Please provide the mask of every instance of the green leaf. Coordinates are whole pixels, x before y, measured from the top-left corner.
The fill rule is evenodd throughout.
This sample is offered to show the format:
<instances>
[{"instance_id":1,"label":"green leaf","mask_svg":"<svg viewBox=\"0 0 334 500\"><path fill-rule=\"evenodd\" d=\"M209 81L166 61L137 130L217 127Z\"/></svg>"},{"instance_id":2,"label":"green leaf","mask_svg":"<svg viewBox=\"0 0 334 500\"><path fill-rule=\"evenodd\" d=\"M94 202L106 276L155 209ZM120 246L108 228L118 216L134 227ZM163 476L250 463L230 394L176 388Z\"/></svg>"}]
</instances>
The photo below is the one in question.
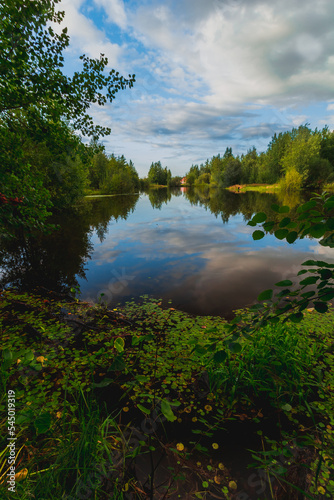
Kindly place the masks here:
<instances>
[{"instance_id":1,"label":"green leaf","mask_svg":"<svg viewBox=\"0 0 334 500\"><path fill-rule=\"evenodd\" d=\"M295 222L290 222L286 227L289 229L293 229L297 227L299 225Z\"/></svg>"},{"instance_id":2,"label":"green leaf","mask_svg":"<svg viewBox=\"0 0 334 500\"><path fill-rule=\"evenodd\" d=\"M287 411L288 411L288 412L292 410L292 406L289 404L287 403L281 407L282 410Z\"/></svg>"},{"instance_id":3,"label":"green leaf","mask_svg":"<svg viewBox=\"0 0 334 500\"><path fill-rule=\"evenodd\" d=\"M238 353L242 350L242 346L238 343L237 342L233 342L228 345L229 350L233 353Z\"/></svg>"},{"instance_id":4,"label":"green leaf","mask_svg":"<svg viewBox=\"0 0 334 500\"><path fill-rule=\"evenodd\" d=\"M271 300L273 295L273 291L271 288L260 293L258 297L257 298L258 301Z\"/></svg>"},{"instance_id":5,"label":"green leaf","mask_svg":"<svg viewBox=\"0 0 334 500\"><path fill-rule=\"evenodd\" d=\"M287 217L284 217L279 224L279 227L282 228L286 226L291 222L291 218Z\"/></svg>"},{"instance_id":6,"label":"green leaf","mask_svg":"<svg viewBox=\"0 0 334 500\"><path fill-rule=\"evenodd\" d=\"M264 308L263 304L255 304L249 307L250 312L251 311L256 311L260 310Z\"/></svg>"},{"instance_id":7,"label":"green leaf","mask_svg":"<svg viewBox=\"0 0 334 500\"><path fill-rule=\"evenodd\" d=\"M322 280L329 280L333 275L333 271L332 271L328 269L321 269L319 272L320 275Z\"/></svg>"},{"instance_id":8,"label":"green leaf","mask_svg":"<svg viewBox=\"0 0 334 500\"><path fill-rule=\"evenodd\" d=\"M328 306L323 302L314 302L314 307L316 311L320 313L324 313L328 311Z\"/></svg>"},{"instance_id":9,"label":"green leaf","mask_svg":"<svg viewBox=\"0 0 334 500\"><path fill-rule=\"evenodd\" d=\"M319 278L317 277L311 277L313 276L305 278L301 282L300 280L300 285L306 286L308 285L315 284L317 282Z\"/></svg>"},{"instance_id":10,"label":"green leaf","mask_svg":"<svg viewBox=\"0 0 334 500\"><path fill-rule=\"evenodd\" d=\"M121 353L114 358L113 362L110 367L110 370L115 371L120 371L124 370L126 365L125 364Z\"/></svg>"},{"instance_id":11,"label":"green leaf","mask_svg":"<svg viewBox=\"0 0 334 500\"><path fill-rule=\"evenodd\" d=\"M29 350L31 351L26 352L24 356L23 363L31 362L34 358L34 354L33 351Z\"/></svg>"},{"instance_id":12,"label":"green leaf","mask_svg":"<svg viewBox=\"0 0 334 500\"><path fill-rule=\"evenodd\" d=\"M275 204L272 204L271 207L272 210L278 213L280 208L279 205Z\"/></svg>"},{"instance_id":13,"label":"green leaf","mask_svg":"<svg viewBox=\"0 0 334 500\"><path fill-rule=\"evenodd\" d=\"M286 229L279 229L275 231L275 234L274 232L276 238L280 240L284 239L288 234L290 232Z\"/></svg>"},{"instance_id":14,"label":"green leaf","mask_svg":"<svg viewBox=\"0 0 334 500\"><path fill-rule=\"evenodd\" d=\"M299 313L295 313L290 316L289 315L289 319L294 323L298 323L301 322L303 318L303 313L301 312L297 312Z\"/></svg>"},{"instance_id":15,"label":"green leaf","mask_svg":"<svg viewBox=\"0 0 334 500\"><path fill-rule=\"evenodd\" d=\"M334 297L334 291L330 291L332 292L329 292L318 298L322 301L326 302L332 300Z\"/></svg>"},{"instance_id":16,"label":"green leaf","mask_svg":"<svg viewBox=\"0 0 334 500\"><path fill-rule=\"evenodd\" d=\"M94 383L93 382L92 387L97 388L102 388L107 386L114 382L113 381L112 379L105 378L105 379L98 383Z\"/></svg>"},{"instance_id":17,"label":"green leaf","mask_svg":"<svg viewBox=\"0 0 334 500\"><path fill-rule=\"evenodd\" d=\"M255 227L257 224L251 220L246 224L253 227Z\"/></svg>"},{"instance_id":18,"label":"green leaf","mask_svg":"<svg viewBox=\"0 0 334 500\"><path fill-rule=\"evenodd\" d=\"M2 354L4 360L7 361L12 361L13 357L13 352L8 349L4 349L3 353Z\"/></svg>"},{"instance_id":19,"label":"green leaf","mask_svg":"<svg viewBox=\"0 0 334 500\"><path fill-rule=\"evenodd\" d=\"M316 202L315 200L311 200L307 202L299 207L298 206L297 213L301 213L311 209L315 207L316 206Z\"/></svg>"},{"instance_id":20,"label":"green leaf","mask_svg":"<svg viewBox=\"0 0 334 500\"><path fill-rule=\"evenodd\" d=\"M329 234L328 236L322 239L319 243L323 246L330 247L330 248L334 248L334 234Z\"/></svg>"},{"instance_id":21,"label":"green leaf","mask_svg":"<svg viewBox=\"0 0 334 500\"><path fill-rule=\"evenodd\" d=\"M326 230L326 225L322 223L321 224L317 224L313 226L309 229L309 233L312 237L316 238L320 238L325 234Z\"/></svg>"},{"instance_id":22,"label":"green leaf","mask_svg":"<svg viewBox=\"0 0 334 500\"><path fill-rule=\"evenodd\" d=\"M172 422L176 420L177 418L174 414L171 408L170 403L166 400L162 400L161 405L161 411L168 421Z\"/></svg>"},{"instance_id":23,"label":"green leaf","mask_svg":"<svg viewBox=\"0 0 334 500\"><path fill-rule=\"evenodd\" d=\"M289 233L286 237L287 242L290 244L294 243L298 236L298 233L295 231L291 231L293 232L289 232Z\"/></svg>"},{"instance_id":24,"label":"green leaf","mask_svg":"<svg viewBox=\"0 0 334 500\"><path fill-rule=\"evenodd\" d=\"M275 284L275 286L282 287L291 286L293 285L292 281L288 280L283 280Z\"/></svg>"},{"instance_id":25,"label":"green leaf","mask_svg":"<svg viewBox=\"0 0 334 500\"><path fill-rule=\"evenodd\" d=\"M330 229L331 231L334 230L334 218L331 218L326 221L326 225L329 231Z\"/></svg>"},{"instance_id":26,"label":"green leaf","mask_svg":"<svg viewBox=\"0 0 334 500\"><path fill-rule=\"evenodd\" d=\"M315 295L315 292L314 291L311 291L303 293L300 295L305 298L309 298Z\"/></svg>"},{"instance_id":27,"label":"green leaf","mask_svg":"<svg viewBox=\"0 0 334 500\"><path fill-rule=\"evenodd\" d=\"M218 363L222 363L227 359L227 355L226 351L222 350L220 350L215 353L213 358L214 362Z\"/></svg>"},{"instance_id":28,"label":"green leaf","mask_svg":"<svg viewBox=\"0 0 334 500\"><path fill-rule=\"evenodd\" d=\"M146 408L140 404L137 404L137 407L144 413L148 415L151 413L151 410Z\"/></svg>"},{"instance_id":29,"label":"green leaf","mask_svg":"<svg viewBox=\"0 0 334 500\"><path fill-rule=\"evenodd\" d=\"M268 221L264 223L263 224L263 229L267 230L265 231L270 231L275 226L275 222L273 221Z\"/></svg>"},{"instance_id":30,"label":"green leaf","mask_svg":"<svg viewBox=\"0 0 334 500\"><path fill-rule=\"evenodd\" d=\"M304 266L316 266L318 265L316 261L312 260L308 260L304 262L301 264Z\"/></svg>"},{"instance_id":31,"label":"green leaf","mask_svg":"<svg viewBox=\"0 0 334 500\"><path fill-rule=\"evenodd\" d=\"M119 353L123 352L124 351L124 347L125 343L123 338L121 337L117 337L114 342L114 346Z\"/></svg>"},{"instance_id":32,"label":"green leaf","mask_svg":"<svg viewBox=\"0 0 334 500\"><path fill-rule=\"evenodd\" d=\"M51 425L51 415L49 412L45 412L38 416L34 421L34 426L37 432L37 434L41 434L46 432L50 429Z\"/></svg>"},{"instance_id":33,"label":"green leaf","mask_svg":"<svg viewBox=\"0 0 334 500\"><path fill-rule=\"evenodd\" d=\"M265 233L264 232L260 230L257 230L253 232L252 236L254 241L262 239L265 235Z\"/></svg>"},{"instance_id":34,"label":"green leaf","mask_svg":"<svg viewBox=\"0 0 334 500\"><path fill-rule=\"evenodd\" d=\"M334 208L334 200L330 199L325 202L324 207L327 210L332 210L330 209Z\"/></svg>"},{"instance_id":35,"label":"green leaf","mask_svg":"<svg viewBox=\"0 0 334 500\"><path fill-rule=\"evenodd\" d=\"M290 211L290 207L288 206L282 206L280 207L279 208L279 213L288 213Z\"/></svg>"},{"instance_id":36,"label":"green leaf","mask_svg":"<svg viewBox=\"0 0 334 500\"><path fill-rule=\"evenodd\" d=\"M253 222L257 224L260 223L264 222L267 218L267 216L264 212L260 212L253 216L252 221Z\"/></svg>"}]
</instances>

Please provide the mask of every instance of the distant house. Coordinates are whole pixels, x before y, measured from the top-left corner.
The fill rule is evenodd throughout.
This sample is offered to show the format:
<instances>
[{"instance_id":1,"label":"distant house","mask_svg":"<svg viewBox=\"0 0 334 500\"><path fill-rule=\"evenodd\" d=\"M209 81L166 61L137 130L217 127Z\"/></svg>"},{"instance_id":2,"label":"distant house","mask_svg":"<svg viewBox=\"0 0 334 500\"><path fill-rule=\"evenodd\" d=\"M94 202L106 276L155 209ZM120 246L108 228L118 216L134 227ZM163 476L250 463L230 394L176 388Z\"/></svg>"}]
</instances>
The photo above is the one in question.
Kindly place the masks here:
<instances>
[{"instance_id":1,"label":"distant house","mask_svg":"<svg viewBox=\"0 0 334 500\"><path fill-rule=\"evenodd\" d=\"M183 177L180 182L182 183L180 184L186 184L187 181L186 177Z\"/></svg>"}]
</instances>

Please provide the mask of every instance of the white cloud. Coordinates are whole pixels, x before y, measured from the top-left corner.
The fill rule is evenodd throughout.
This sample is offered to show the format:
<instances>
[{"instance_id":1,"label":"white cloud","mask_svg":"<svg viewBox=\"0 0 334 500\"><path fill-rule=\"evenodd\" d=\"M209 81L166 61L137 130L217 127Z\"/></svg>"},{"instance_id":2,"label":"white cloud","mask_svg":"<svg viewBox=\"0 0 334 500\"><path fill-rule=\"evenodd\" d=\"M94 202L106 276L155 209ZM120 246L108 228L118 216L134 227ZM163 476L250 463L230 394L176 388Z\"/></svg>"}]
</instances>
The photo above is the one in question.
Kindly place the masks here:
<instances>
[{"instance_id":1,"label":"white cloud","mask_svg":"<svg viewBox=\"0 0 334 500\"><path fill-rule=\"evenodd\" d=\"M116 24L123 29L125 29L127 23L126 14L123 1L121 0L94 0L94 3L100 7L104 8L108 16L108 21Z\"/></svg>"},{"instance_id":2,"label":"white cloud","mask_svg":"<svg viewBox=\"0 0 334 500\"><path fill-rule=\"evenodd\" d=\"M107 144L116 144L119 151L134 160L136 167L167 157L169 166L177 165L178 173L183 174L193 162L200 162L231 145L234 152L243 152L253 144L264 150L273 133L307 122L313 127L332 121L332 116L325 120L325 108L333 112L334 61L334 1L320 0L315 4L312 0L283 0L279 3L266 0L180 0L148 0L141 2L134 0L93 0L89 5L83 0L65 0L61 5L67 12L65 23L69 26L73 54L85 52L93 58L104 52L110 60L110 65L125 74L136 73L136 82L134 88L118 94L112 106L94 113L98 121L113 127L113 136L105 140ZM322 102L324 106L316 111L311 106ZM116 24L122 31L112 28Z\"/></svg>"},{"instance_id":3,"label":"white cloud","mask_svg":"<svg viewBox=\"0 0 334 500\"><path fill-rule=\"evenodd\" d=\"M111 42L107 37L106 33L95 25L93 21L80 12L80 8L84 5L84 0L63 0L60 5L60 9L65 10L65 18L63 23L60 27L67 26L70 37L71 43L69 50L73 56L77 56L83 53L92 58L98 58L102 52L108 59L108 66L111 68L118 65L120 57L122 53L122 48L117 44Z\"/></svg>"}]
</instances>

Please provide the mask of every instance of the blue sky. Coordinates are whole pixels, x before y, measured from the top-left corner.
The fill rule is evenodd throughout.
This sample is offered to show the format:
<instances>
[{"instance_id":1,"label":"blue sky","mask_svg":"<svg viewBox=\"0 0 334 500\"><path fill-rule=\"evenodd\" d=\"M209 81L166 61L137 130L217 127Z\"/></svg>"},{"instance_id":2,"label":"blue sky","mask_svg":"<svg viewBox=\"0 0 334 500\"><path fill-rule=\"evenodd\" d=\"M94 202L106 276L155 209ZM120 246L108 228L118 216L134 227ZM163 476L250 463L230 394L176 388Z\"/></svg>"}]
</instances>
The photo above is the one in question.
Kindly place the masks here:
<instances>
[{"instance_id":1,"label":"blue sky","mask_svg":"<svg viewBox=\"0 0 334 500\"><path fill-rule=\"evenodd\" d=\"M125 76L136 73L136 83L132 89L120 92L113 103L102 108L94 107L90 110L97 123L112 127L112 135L103 139L108 153L122 154L133 161L140 176L146 175L151 162L160 161L171 169L173 175L182 175L195 163L200 163L232 146L234 154L244 153L254 145L260 151L264 151L273 134L307 123L313 128L321 128L326 124L334 130L334 0L283 0L276 2L265 0L146 0L63 0L58 7L66 12L64 24L68 27L71 43L66 54L66 73L79 68L79 56L83 53L91 57L98 57L101 52L108 56L110 66Z\"/></svg>"}]
</instances>

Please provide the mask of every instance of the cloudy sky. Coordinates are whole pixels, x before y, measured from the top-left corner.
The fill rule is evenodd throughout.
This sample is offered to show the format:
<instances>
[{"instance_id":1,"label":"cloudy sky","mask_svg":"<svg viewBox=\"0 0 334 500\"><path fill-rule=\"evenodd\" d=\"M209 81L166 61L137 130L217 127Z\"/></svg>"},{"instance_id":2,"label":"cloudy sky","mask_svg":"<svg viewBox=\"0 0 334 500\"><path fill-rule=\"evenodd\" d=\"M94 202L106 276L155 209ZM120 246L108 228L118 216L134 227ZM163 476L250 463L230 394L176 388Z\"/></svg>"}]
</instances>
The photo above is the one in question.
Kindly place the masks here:
<instances>
[{"instance_id":1,"label":"cloudy sky","mask_svg":"<svg viewBox=\"0 0 334 500\"><path fill-rule=\"evenodd\" d=\"M91 57L98 57L101 52L108 56L110 66L125 76L136 73L136 83L131 90L121 91L111 105L90 110L98 123L112 127L112 135L104 139L107 152L125 156L133 161L140 176L145 176L152 161L160 161L172 170L173 175L182 175L195 163L200 163L232 146L234 154L241 154L254 145L260 151L264 151L273 134L307 123L313 128L327 126L334 129L334 0L281 0L277 2L266 0L128 0L62 0L60 6L66 13L64 25L68 27L71 40L65 69L68 73L80 67L78 57L83 53Z\"/></svg>"}]
</instances>

